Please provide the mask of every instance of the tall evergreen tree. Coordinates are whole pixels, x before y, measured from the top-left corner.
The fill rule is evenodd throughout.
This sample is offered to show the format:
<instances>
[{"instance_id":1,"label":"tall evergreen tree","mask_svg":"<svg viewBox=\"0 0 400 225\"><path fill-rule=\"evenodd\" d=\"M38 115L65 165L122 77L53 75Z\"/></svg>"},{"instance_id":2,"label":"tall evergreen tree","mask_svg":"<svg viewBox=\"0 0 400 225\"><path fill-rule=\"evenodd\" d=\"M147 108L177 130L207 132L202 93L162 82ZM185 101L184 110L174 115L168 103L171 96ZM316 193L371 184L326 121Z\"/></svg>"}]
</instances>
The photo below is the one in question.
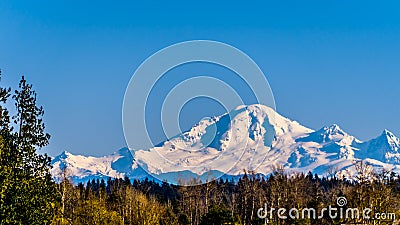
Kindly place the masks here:
<instances>
[{"instance_id":1,"label":"tall evergreen tree","mask_svg":"<svg viewBox=\"0 0 400 225\"><path fill-rule=\"evenodd\" d=\"M23 76L18 88L12 97L15 102L16 111L16 115L12 117L13 125L10 122L8 111L4 105L10 95L10 89L0 89L0 99L3 104L1 111L1 115L0 162L1 166L0 173L1 198L0 213L0 224L50 224L52 219L56 198L57 198L55 186L50 174L50 159L46 154L42 155L37 153L37 149L47 145L50 137L45 131L45 126L42 119L44 112L43 108L37 106L36 99L36 92L32 89L32 85L28 84Z\"/></svg>"},{"instance_id":2,"label":"tall evergreen tree","mask_svg":"<svg viewBox=\"0 0 400 225\"><path fill-rule=\"evenodd\" d=\"M12 204L12 199L16 197L13 193L15 193L16 185L16 173L19 173L14 169L21 165L21 161L18 155L17 149L13 143L12 128L10 125L10 119L9 112L6 106L7 101L10 96L11 88L6 88L0 87L0 219L1 217L0 224L12 224L16 222L13 219L18 212L18 207L14 204ZM1 70L0 72L0 79L1 77Z\"/></svg>"}]
</instances>

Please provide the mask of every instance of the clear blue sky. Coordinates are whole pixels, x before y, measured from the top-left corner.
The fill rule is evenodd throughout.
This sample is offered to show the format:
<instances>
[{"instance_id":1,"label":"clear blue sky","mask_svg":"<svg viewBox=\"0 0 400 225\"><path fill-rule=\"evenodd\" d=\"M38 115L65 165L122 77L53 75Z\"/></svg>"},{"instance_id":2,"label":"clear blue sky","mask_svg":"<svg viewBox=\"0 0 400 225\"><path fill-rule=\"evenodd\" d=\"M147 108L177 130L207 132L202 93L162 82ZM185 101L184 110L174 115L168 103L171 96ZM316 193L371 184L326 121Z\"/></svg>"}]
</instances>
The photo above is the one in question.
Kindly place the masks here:
<instances>
[{"instance_id":1,"label":"clear blue sky","mask_svg":"<svg viewBox=\"0 0 400 225\"><path fill-rule=\"evenodd\" d=\"M39 95L39 103L45 107L45 120L48 130L52 135L51 144L44 150L53 156L64 150L89 155L102 155L111 153L125 145L121 121L121 108L125 89L132 74L141 62L158 50L171 44L191 39L210 39L227 43L244 51L257 62L267 76L275 96L277 109L282 114L314 129L337 122L347 132L365 140L378 136L386 127L400 137L400 108L399 104L400 88L400 1L266 1L242 2L198 1L193 2L139 1L120 2L104 1L14 1L2 0L0 4L0 67L3 72L2 85L15 87L22 74L33 84ZM198 101L197 103L214 105L195 115L190 114L195 109L200 112L198 104L193 104L183 111L191 116L183 122L185 127L202 114L221 113L216 103ZM198 68L194 65L190 72L196 73Z\"/></svg>"}]
</instances>

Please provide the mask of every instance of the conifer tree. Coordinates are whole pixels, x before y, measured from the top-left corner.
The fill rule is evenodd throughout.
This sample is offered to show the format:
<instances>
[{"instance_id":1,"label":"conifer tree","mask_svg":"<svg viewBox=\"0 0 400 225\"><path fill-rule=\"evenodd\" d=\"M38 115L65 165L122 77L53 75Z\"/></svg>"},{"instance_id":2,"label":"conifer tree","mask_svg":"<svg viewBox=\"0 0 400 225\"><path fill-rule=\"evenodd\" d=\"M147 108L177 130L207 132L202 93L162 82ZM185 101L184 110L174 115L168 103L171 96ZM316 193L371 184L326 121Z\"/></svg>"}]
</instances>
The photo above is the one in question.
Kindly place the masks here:
<instances>
[{"instance_id":1,"label":"conifer tree","mask_svg":"<svg viewBox=\"0 0 400 225\"><path fill-rule=\"evenodd\" d=\"M50 224L54 213L55 202L57 197L55 189L55 185L50 174L50 159L46 154L42 155L37 153L38 149L47 145L50 137L45 131L45 126L42 119L44 112L43 108L37 106L36 99L36 92L32 89L32 85L28 84L23 76L16 91L12 97L15 102L16 111L16 115L12 117L12 124L9 117L7 108L4 106L10 94L10 89L0 88L1 109L0 128L1 133L0 144L0 185L1 187L0 224Z\"/></svg>"}]
</instances>

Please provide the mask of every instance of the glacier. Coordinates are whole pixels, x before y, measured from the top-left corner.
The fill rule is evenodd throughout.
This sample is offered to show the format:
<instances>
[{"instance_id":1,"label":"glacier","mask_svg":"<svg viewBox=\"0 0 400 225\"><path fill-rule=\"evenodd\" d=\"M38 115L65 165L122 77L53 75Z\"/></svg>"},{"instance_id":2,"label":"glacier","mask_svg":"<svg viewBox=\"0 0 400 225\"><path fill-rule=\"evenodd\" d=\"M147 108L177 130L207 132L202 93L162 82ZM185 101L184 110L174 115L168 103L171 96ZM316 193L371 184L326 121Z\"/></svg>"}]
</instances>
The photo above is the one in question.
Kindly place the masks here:
<instances>
[{"instance_id":1,"label":"glacier","mask_svg":"<svg viewBox=\"0 0 400 225\"><path fill-rule=\"evenodd\" d=\"M380 136L368 141L362 141L344 131L336 124L324 127L318 130L313 130L285 117L280 115L272 109L263 105L255 104L246 106L240 106L228 113L199 121L191 129L149 149L131 151L127 148L123 148L108 156L99 157L75 155L68 152L64 152L54 158L51 163L53 167L51 173L56 181L66 176L75 182L85 182L90 179L119 178L128 177L132 179L142 179L154 176L160 180L177 183L179 179L196 176L202 181L218 177L229 178L241 176L246 171L251 171L258 174L267 175L280 166L288 172L310 172L323 176L329 176L333 171L344 177L350 177L355 174L354 162L362 160L377 171L384 169L389 171L400 172L400 139L388 130L384 130Z\"/></svg>"}]
</instances>

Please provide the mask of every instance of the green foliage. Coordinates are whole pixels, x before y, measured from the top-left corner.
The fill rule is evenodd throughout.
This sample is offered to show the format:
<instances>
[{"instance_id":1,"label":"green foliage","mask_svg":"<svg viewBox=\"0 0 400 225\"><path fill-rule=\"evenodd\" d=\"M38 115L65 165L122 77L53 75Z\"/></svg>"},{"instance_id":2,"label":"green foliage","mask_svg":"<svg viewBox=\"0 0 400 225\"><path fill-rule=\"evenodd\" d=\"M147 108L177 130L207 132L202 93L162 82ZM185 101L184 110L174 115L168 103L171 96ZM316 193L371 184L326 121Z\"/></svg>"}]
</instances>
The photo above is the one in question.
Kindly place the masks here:
<instances>
[{"instance_id":1,"label":"green foliage","mask_svg":"<svg viewBox=\"0 0 400 225\"><path fill-rule=\"evenodd\" d=\"M234 223L234 219L233 219L230 211L215 205L210 208L209 212L204 215L201 219L200 225L233 225Z\"/></svg>"},{"instance_id":2,"label":"green foliage","mask_svg":"<svg viewBox=\"0 0 400 225\"><path fill-rule=\"evenodd\" d=\"M32 85L27 84L26 80L22 77L19 86L12 97L15 103L17 114L10 118L8 109L5 106L10 95L11 89L0 88L0 99L1 103L0 112L0 187L0 224L50 224L54 214L54 208L57 197L55 189L55 185L50 174L50 158L45 155L37 154L36 149L47 145L50 135L44 132L45 127L42 118L44 113L43 108L36 106L36 93L32 89Z\"/></svg>"},{"instance_id":3,"label":"green foliage","mask_svg":"<svg viewBox=\"0 0 400 225\"><path fill-rule=\"evenodd\" d=\"M178 221L179 225L189 225L190 223L188 216L185 214L180 214L178 218Z\"/></svg>"},{"instance_id":4,"label":"green foliage","mask_svg":"<svg viewBox=\"0 0 400 225\"><path fill-rule=\"evenodd\" d=\"M145 194L133 187L131 183L121 179L109 180L107 186L102 182L93 180L87 183L86 187L82 184L74 187L66 178L57 186L62 196L62 200L58 205L56 214L54 219L53 224L119 224L146 225L171 225L178 224L177 219L171 208L155 199L153 196L146 196Z\"/></svg>"}]
</instances>

